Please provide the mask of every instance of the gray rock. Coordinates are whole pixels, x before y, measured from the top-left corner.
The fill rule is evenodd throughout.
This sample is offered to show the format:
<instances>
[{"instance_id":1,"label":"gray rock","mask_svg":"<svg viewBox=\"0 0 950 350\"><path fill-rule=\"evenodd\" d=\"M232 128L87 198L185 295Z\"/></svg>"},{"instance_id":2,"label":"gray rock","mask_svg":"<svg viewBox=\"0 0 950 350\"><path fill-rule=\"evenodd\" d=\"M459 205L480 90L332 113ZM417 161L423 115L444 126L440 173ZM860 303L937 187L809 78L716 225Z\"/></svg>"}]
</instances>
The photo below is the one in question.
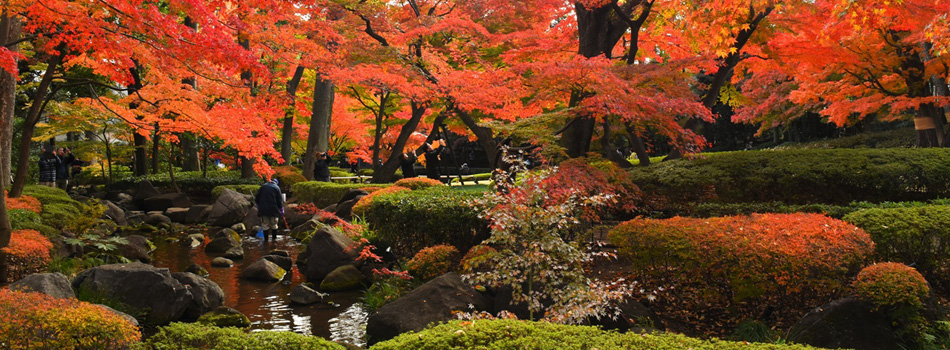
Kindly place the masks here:
<instances>
[{"instance_id":1,"label":"gray rock","mask_svg":"<svg viewBox=\"0 0 950 350\"><path fill-rule=\"evenodd\" d=\"M348 221L352 219L352 209L355 204L364 196L360 196L338 204L336 209L334 213L338 217L344 220Z\"/></svg>"},{"instance_id":2,"label":"gray rock","mask_svg":"<svg viewBox=\"0 0 950 350\"><path fill-rule=\"evenodd\" d=\"M261 223L261 217L258 216L258 210L255 206L248 209L248 210L244 218L242 219L240 224L244 226L246 230L237 230L240 232L246 232L247 228L262 224Z\"/></svg>"},{"instance_id":3,"label":"gray rock","mask_svg":"<svg viewBox=\"0 0 950 350\"><path fill-rule=\"evenodd\" d=\"M289 271L293 268L294 260L287 256L270 255L266 255L261 258L272 262L276 264L285 270Z\"/></svg>"},{"instance_id":4,"label":"gray rock","mask_svg":"<svg viewBox=\"0 0 950 350\"><path fill-rule=\"evenodd\" d=\"M285 257L290 257L290 255L289 251L285 250L284 250L274 249L276 250L272 250L266 254L269 255L280 256Z\"/></svg>"},{"instance_id":5,"label":"gray rock","mask_svg":"<svg viewBox=\"0 0 950 350\"><path fill-rule=\"evenodd\" d=\"M233 247L224 252L222 256L225 258L233 260L240 260L244 258L244 253L245 253L242 247L238 246L239 247Z\"/></svg>"},{"instance_id":6,"label":"gray rock","mask_svg":"<svg viewBox=\"0 0 950 350\"><path fill-rule=\"evenodd\" d=\"M362 286L363 276L361 272L353 265L345 265L335 269L326 276L320 283L320 290L329 292L344 291L358 288Z\"/></svg>"},{"instance_id":7,"label":"gray rock","mask_svg":"<svg viewBox=\"0 0 950 350\"><path fill-rule=\"evenodd\" d=\"M191 234L181 241L182 244L191 248L196 248L204 243L205 236L201 234L197 233L195 234Z\"/></svg>"},{"instance_id":8,"label":"gray rock","mask_svg":"<svg viewBox=\"0 0 950 350\"><path fill-rule=\"evenodd\" d=\"M68 279L65 275L58 273L39 273L29 275L7 286L10 290L28 292L37 292L46 294L55 298L64 299L76 299L75 294Z\"/></svg>"},{"instance_id":9,"label":"gray rock","mask_svg":"<svg viewBox=\"0 0 950 350\"><path fill-rule=\"evenodd\" d=\"M126 211L126 218L129 225L137 225L145 223L145 213L141 211L134 210L132 211Z\"/></svg>"},{"instance_id":10,"label":"gray rock","mask_svg":"<svg viewBox=\"0 0 950 350\"><path fill-rule=\"evenodd\" d=\"M323 301L323 299L329 294L322 293L311 288L305 284L300 284L292 288L289 298L293 303L307 305L312 304Z\"/></svg>"},{"instance_id":11,"label":"gray rock","mask_svg":"<svg viewBox=\"0 0 950 350\"><path fill-rule=\"evenodd\" d=\"M230 189L225 189L215 202L209 214L208 221L211 226L228 227L240 221L246 216L247 212L251 206L251 202L243 195Z\"/></svg>"},{"instance_id":12,"label":"gray rock","mask_svg":"<svg viewBox=\"0 0 950 350\"><path fill-rule=\"evenodd\" d=\"M167 225L171 223L171 219L161 213L150 212L152 213L147 214L144 219L144 223L151 225L158 226L162 224Z\"/></svg>"},{"instance_id":13,"label":"gray rock","mask_svg":"<svg viewBox=\"0 0 950 350\"><path fill-rule=\"evenodd\" d=\"M293 238L299 242L304 243L308 243L314 232L317 228L329 228L330 226L321 222L316 219L311 219L296 227L290 231L289 235Z\"/></svg>"},{"instance_id":14,"label":"gray rock","mask_svg":"<svg viewBox=\"0 0 950 350\"><path fill-rule=\"evenodd\" d=\"M355 243L347 236L334 228L328 227L323 227L315 232L309 242L305 251L298 256L298 265L303 261L305 275L307 280L315 283L322 280L332 271L341 266L352 264L357 253L355 249L350 249Z\"/></svg>"},{"instance_id":15,"label":"gray rock","mask_svg":"<svg viewBox=\"0 0 950 350\"><path fill-rule=\"evenodd\" d=\"M246 227L244 223L238 223L231 226L230 229L239 233L247 231Z\"/></svg>"},{"instance_id":16,"label":"gray rock","mask_svg":"<svg viewBox=\"0 0 950 350\"><path fill-rule=\"evenodd\" d=\"M161 194L149 181L143 180L136 184L133 190L134 196L133 194L132 200L135 205L141 207L143 206L145 199L156 196Z\"/></svg>"},{"instance_id":17,"label":"gray rock","mask_svg":"<svg viewBox=\"0 0 950 350\"><path fill-rule=\"evenodd\" d=\"M265 259L260 259L243 270L240 276L245 279L262 281L267 282L276 282L281 280L287 272L277 265Z\"/></svg>"},{"instance_id":18,"label":"gray rock","mask_svg":"<svg viewBox=\"0 0 950 350\"><path fill-rule=\"evenodd\" d=\"M102 217L104 219L111 220L120 226L127 226L128 222L125 211L117 205L112 202L104 199L101 203L106 206L106 210L103 212Z\"/></svg>"},{"instance_id":19,"label":"gray rock","mask_svg":"<svg viewBox=\"0 0 950 350\"><path fill-rule=\"evenodd\" d=\"M141 326L137 319L132 316L128 314L114 309L106 305L98 304L94 304L100 307L128 321L136 327Z\"/></svg>"},{"instance_id":20,"label":"gray rock","mask_svg":"<svg viewBox=\"0 0 950 350\"><path fill-rule=\"evenodd\" d=\"M200 223L208 221L208 215L210 212L212 205L192 205L186 214L184 224L193 224Z\"/></svg>"},{"instance_id":21,"label":"gray rock","mask_svg":"<svg viewBox=\"0 0 950 350\"><path fill-rule=\"evenodd\" d=\"M224 292L216 283L204 277L188 272L177 272L172 274L172 277L188 288L193 297L193 301L185 311L183 317L187 319L196 319L203 314L212 310L222 305L224 300Z\"/></svg>"},{"instance_id":22,"label":"gray rock","mask_svg":"<svg viewBox=\"0 0 950 350\"><path fill-rule=\"evenodd\" d=\"M148 240L146 237L139 235L131 235L124 237L128 244L119 244L117 247L120 254L124 257L134 262L136 261L146 263L151 262L149 254L152 249Z\"/></svg>"},{"instance_id":23,"label":"gray rock","mask_svg":"<svg viewBox=\"0 0 950 350\"><path fill-rule=\"evenodd\" d=\"M285 207L285 213L284 218L286 222L287 227L291 229L300 225L311 219L313 215L305 214L298 211L296 207Z\"/></svg>"},{"instance_id":24,"label":"gray rock","mask_svg":"<svg viewBox=\"0 0 950 350\"><path fill-rule=\"evenodd\" d=\"M138 263L120 264L104 265L83 271L72 280L72 287L80 293L88 293L110 299L125 305L136 314L142 313L140 321L146 324L155 325L163 325L180 319L187 308L192 302L193 296L187 288L172 277L167 269L156 268L150 265Z\"/></svg>"},{"instance_id":25,"label":"gray rock","mask_svg":"<svg viewBox=\"0 0 950 350\"><path fill-rule=\"evenodd\" d=\"M210 274L204 267L196 263L192 263L189 267L185 269L185 272L187 272L203 277L207 278Z\"/></svg>"},{"instance_id":26,"label":"gray rock","mask_svg":"<svg viewBox=\"0 0 950 350\"><path fill-rule=\"evenodd\" d=\"M174 223L186 223L186 219L188 212L192 209L184 207L172 207L165 210L164 215L168 217Z\"/></svg>"},{"instance_id":27,"label":"gray rock","mask_svg":"<svg viewBox=\"0 0 950 350\"><path fill-rule=\"evenodd\" d=\"M451 311L470 311L470 304L477 311L486 311L491 309L493 302L490 298L477 291L471 286L463 282L458 274L452 272L435 278L396 300L380 308L377 312L369 318L366 330L367 337L372 344L390 339L405 332L422 330L428 325L434 322L450 321L456 318Z\"/></svg>"},{"instance_id":28,"label":"gray rock","mask_svg":"<svg viewBox=\"0 0 950 350\"><path fill-rule=\"evenodd\" d=\"M851 348L859 350L875 350L900 349L900 343L895 332L883 311L875 311L875 305L853 298L845 298L822 306L811 311L792 327L789 332L788 340L797 343L810 345L823 348Z\"/></svg>"},{"instance_id":29,"label":"gray rock","mask_svg":"<svg viewBox=\"0 0 950 350\"><path fill-rule=\"evenodd\" d=\"M214 267L232 267L233 265L233 261L229 259L222 257L216 257L211 260L210 264Z\"/></svg>"},{"instance_id":30,"label":"gray rock","mask_svg":"<svg viewBox=\"0 0 950 350\"><path fill-rule=\"evenodd\" d=\"M210 253L223 253L235 247L241 248L241 238L237 233L229 229L224 229L213 235L213 239L205 246L205 252Z\"/></svg>"},{"instance_id":31,"label":"gray rock","mask_svg":"<svg viewBox=\"0 0 950 350\"><path fill-rule=\"evenodd\" d=\"M180 208L188 208L194 204L187 195L180 193L167 193L149 197L143 200L141 207L147 211L165 211L169 208L175 207Z\"/></svg>"}]
</instances>

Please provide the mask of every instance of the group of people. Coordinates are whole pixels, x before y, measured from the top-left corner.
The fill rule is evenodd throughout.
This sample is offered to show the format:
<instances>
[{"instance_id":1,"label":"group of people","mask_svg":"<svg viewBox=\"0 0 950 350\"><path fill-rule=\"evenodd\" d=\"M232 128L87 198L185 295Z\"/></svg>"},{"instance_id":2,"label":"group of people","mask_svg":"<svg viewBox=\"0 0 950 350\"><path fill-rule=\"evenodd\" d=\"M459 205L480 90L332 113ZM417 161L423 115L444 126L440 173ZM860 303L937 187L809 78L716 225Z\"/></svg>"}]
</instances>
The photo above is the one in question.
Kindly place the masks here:
<instances>
[{"instance_id":1,"label":"group of people","mask_svg":"<svg viewBox=\"0 0 950 350\"><path fill-rule=\"evenodd\" d=\"M45 149L40 158L38 166L39 170L39 183L44 186L57 187L64 190L68 190L73 165L79 163L76 158L71 152L69 148L62 147L55 150L49 148Z\"/></svg>"},{"instance_id":2,"label":"group of people","mask_svg":"<svg viewBox=\"0 0 950 350\"><path fill-rule=\"evenodd\" d=\"M418 158L418 151L421 151L425 156L425 171L428 178L441 181L441 155L445 148L445 139L439 139L437 147L430 143L426 143L418 150L408 150L400 155L399 162L404 178L412 178L417 176L414 166ZM329 154L325 152L321 152L316 155L316 159L314 163L313 177L314 181L331 182L329 166L331 161Z\"/></svg>"}]
</instances>

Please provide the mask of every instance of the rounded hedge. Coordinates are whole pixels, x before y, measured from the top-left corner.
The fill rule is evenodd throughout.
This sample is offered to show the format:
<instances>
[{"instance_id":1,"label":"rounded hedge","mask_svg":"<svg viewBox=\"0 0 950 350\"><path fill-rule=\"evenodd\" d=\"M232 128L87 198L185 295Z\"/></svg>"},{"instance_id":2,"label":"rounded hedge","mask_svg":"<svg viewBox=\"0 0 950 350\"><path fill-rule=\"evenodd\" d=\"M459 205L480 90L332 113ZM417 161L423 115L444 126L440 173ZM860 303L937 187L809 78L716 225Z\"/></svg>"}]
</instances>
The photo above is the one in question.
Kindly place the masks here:
<instances>
[{"instance_id":1,"label":"rounded hedge","mask_svg":"<svg viewBox=\"0 0 950 350\"><path fill-rule=\"evenodd\" d=\"M0 348L7 349L126 349L139 340L140 334L136 326L124 318L100 306L71 299L57 299L41 293L11 291L3 288L0 292L0 325Z\"/></svg>"},{"instance_id":2,"label":"rounded hedge","mask_svg":"<svg viewBox=\"0 0 950 350\"><path fill-rule=\"evenodd\" d=\"M780 201L793 204L808 203L835 203L844 204L854 201L868 201L875 202L917 200L950 197L950 162L944 161L950 157L950 150L937 148L927 149L817 149L727 152L704 154L699 159L670 161L631 170L634 181L648 196L647 201L661 207L670 203L716 201L723 202L763 202Z\"/></svg>"},{"instance_id":3,"label":"rounded hedge","mask_svg":"<svg viewBox=\"0 0 950 350\"><path fill-rule=\"evenodd\" d=\"M597 349L601 350L614 349L639 350L670 349L715 350L798 350L817 349L809 346L746 343L717 340L700 340L677 334L652 334L620 333L602 330L598 327L565 325L542 322L508 320L477 320L473 321L454 321L434 326L420 332L404 333L392 339L373 345L370 350L433 349L487 349L506 350L543 349Z\"/></svg>"},{"instance_id":4,"label":"rounded hedge","mask_svg":"<svg viewBox=\"0 0 950 350\"><path fill-rule=\"evenodd\" d=\"M380 197L396 193L410 191L409 187L393 186L375 190L367 189L369 194L359 199L356 204L352 208L352 215L362 217L371 205L374 199Z\"/></svg>"},{"instance_id":5,"label":"rounded hedge","mask_svg":"<svg viewBox=\"0 0 950 350\"><path fill-rule=\"evenodd\" d=\"M846 285L852 272L856 272L873 249L874 245L867 233L851 224L819 214L754 214L750 216L736 216L701 219L677 217L663 220L649 219L635 219L621 224L608 234L610 241L619 248L619 254L647 279L669 283L680 290L691 289L699 290L711 302L725 304L747 300L775 299L783 305L801 305L802 301L825 300Z\"/></svg>"},{"instance_id":6,"label":"rounded hedge","mask_svg":"<svg viewBox=\"0 0 950 350\"><path fill-rule=\"evenodd\" d=\"M454 270L458 262L460 253L454 246L448 245L436 245L438 246L428 247L421 250L407 263L407 271L415 277L423 281L427 281Z\"/></svg>"},{"instance_id":7,"label":"rounded hedge","mask_svg":"<svg viewBox=\"0 0 950 350\"><path fill-rule=\"evenodd\" d=\"M233 349L256 350L295 349L321 350L326 349L346 349L341 345L321 338L283 331L277 332L253 332L249 333L237 328L229 327L222 328L198 323L172 323L167 326L160 328L158 333L151 337L146 341L135 347L140 350L228 350Z\"/></svg>"},{"instance_id":8,"label":"rounded hedge","mask_svg":"<svg viewBox=\"0 0 950 350\"><path fill-rule=\"evenodd\" d=\"M889 261L913 264L928 280L945 286L950 285L950 206L942 205L930 205L926 206L905 208L880 208L857 211L844 217L845 220L865 230L876 244L875 258L881 261Z\"/></svg>"},{"instance_id":9,"label":"rounded hedge","mask_svg":"<svg viewBox=\"0 0 950 350\"><path fill-rule=\"evenodd\" d=\"M414 190L422 189L431 187L444 186L443 182L433 179L415 177L417 178L407 178L401 179L395 182L394 185L408 188Z\"/></svg>"},{"instance_id":10,"label":"rounded hedge","mask_svg":"<svg viewBox=\"0 0 950 350\"><path fill-rule=\"evenodd\" d=\"M328 182L308 181L295 184L290 188L299 203L312 203L319 208L323 208L339 202L348 190L376 187L386 187L390 184L343 184Z\"/></svg>"},{"instance_id":11,"label":"rounded hedge","mask_svg":"<svg viewBox=\"0 0 950 350\"><path fill-rule=\"evenodd\" d=\"M926 297L930 290L927 282L921 274L914 269L901 263L887 262L872 265L861 270L853 284L856 293L860 298L881 306L906 305L920 308L923 304L922 300Z\"/></svg>"}]
</instances>

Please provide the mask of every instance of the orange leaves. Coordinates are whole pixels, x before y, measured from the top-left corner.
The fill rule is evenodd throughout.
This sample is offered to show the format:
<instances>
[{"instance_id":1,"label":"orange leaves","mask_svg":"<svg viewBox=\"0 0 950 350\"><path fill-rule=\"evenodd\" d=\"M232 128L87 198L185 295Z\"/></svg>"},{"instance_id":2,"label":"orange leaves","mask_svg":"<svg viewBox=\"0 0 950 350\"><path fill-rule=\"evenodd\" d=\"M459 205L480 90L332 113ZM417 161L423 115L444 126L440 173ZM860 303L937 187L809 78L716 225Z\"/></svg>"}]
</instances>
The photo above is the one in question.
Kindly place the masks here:
<instances>
[{"instance_id":1,"label":"orange leaves","mask_svg":"<svg viewBox=\"0 0 950 350\"><path fill-rule=\"evenodd\" d=\"M901 263L887 262L872 265L861 270L853 284L855 291L859 297L880 306L907 305L917 308L923 305L922 299L926 298L930 289L926 280L917 270Z\"/></svg>"},{"instance_id":2,"label":"orange leaves","mask_svg":"<svg viewBox=\"0 0 950 350\"><path fill-rule=\"evenodd\" d=\"M13 281L17 280L30 274L39 272L43 270L49 262L51 258L50 251L53 247L52 243L45 236L34 230L17 230L12 233L11 240L8 246L0 249L0 258L5 259L0 264L6 267L6 275L0 276L0 280Z\"/></svg>"},{"instance_id":3,"label":"orange leaves","mask_svg":"<svg viewBox=\"0 0 950 350\"><path fill-rule=\"evenodd\" d=\"M5 320L0 326L0 343L7 349L126 349L139 340L141 335L138 330L132 323L118 315L100 306L72 299L57 299L41 293L12 291L3 288L0 292L0 319Z\"/></svg>"},{"instance_id":4,"label":"orange leaves","mask_svg":"<svg viewBox=\"0 0 950 350\"><path fill-rule=\"evenodd\" d=\"M39 200L31 196L23 195L18 198L6 198L6 206L8 210L13 209L21 209L31 211L35 213L40 213L42 209L42 205ZM6 194L6 191L3 192Z\"/></svg>"}]
</instances>

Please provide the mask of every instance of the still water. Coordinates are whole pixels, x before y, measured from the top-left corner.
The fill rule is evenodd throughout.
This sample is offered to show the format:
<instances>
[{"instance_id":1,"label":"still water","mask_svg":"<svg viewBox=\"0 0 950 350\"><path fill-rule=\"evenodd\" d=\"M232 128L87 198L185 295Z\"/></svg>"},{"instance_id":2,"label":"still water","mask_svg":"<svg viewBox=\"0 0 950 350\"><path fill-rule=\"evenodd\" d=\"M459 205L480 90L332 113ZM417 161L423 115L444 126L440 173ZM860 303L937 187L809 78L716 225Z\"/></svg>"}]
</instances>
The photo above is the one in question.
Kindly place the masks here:
<instances>
[{"instance_id":1,"label":"still water","mask_svg":"<svg viewBox=\"0 0 950 350\"><path fill-rule=\"evenodd\" d=\"M230 268L211 267L210 262L215 256L204 253L204 245L193 249L177 242L165 242L159 239L155 240L156 250L151 254L153 266L167 268L174 272L183 271L193 263L200 265L210 272L209 278L223 289L225 296L224 305L244 313L251 321L253 332L266 330L287 331L316 336L361 346L365 346L365 326L368 315L357 301L363 292L356 291L331 293L323 302L310 305L291 304L289 295L293 287L306 281L294 265L290 277L281 282L269 283L241 279L240 275L244 268L273 250L286 250L296 261L296 255L303 251L304 247L289 237L279 236L276 241L265 242L254 237L243 237L244 259L234 261L234 266Z\"/></svg>"}]
</instances>

